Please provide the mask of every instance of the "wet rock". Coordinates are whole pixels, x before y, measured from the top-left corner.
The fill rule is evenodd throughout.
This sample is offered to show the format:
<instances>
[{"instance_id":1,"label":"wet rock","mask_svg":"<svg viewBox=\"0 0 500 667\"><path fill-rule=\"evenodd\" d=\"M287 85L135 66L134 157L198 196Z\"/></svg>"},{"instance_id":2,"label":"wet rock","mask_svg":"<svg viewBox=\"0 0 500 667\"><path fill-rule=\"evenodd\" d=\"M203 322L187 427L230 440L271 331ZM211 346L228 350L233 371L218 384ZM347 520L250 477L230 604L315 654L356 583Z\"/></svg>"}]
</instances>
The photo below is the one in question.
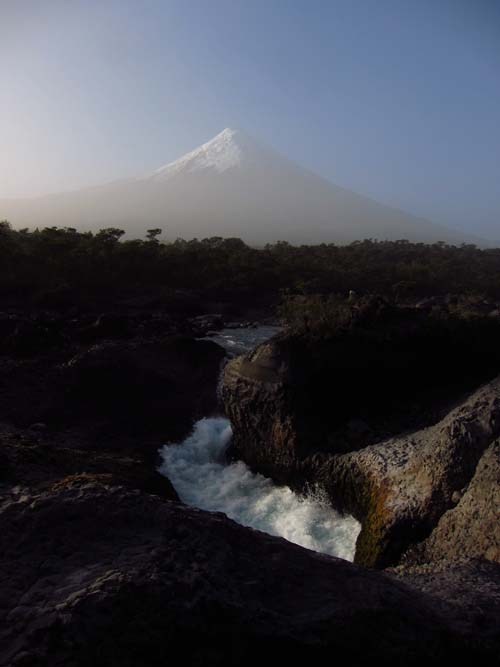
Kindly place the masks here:
<instances>
[{"instance_id":1,"label":"wet rock","mask_svg":"<svg viewBox=\"0 0 500 667\"><path fill-rule=\"evenodd\" d=\"M233 457L245 460L249 465L270 476L281 481L288 481L288 471L293 468L300 445L301 436L305 439L306 434L300 431L289 405L289 393L287 388L291 381L289 365L282 358L273 342L261 344L253 353L232 360L225 366L222 393L227 415L235 428L231 449ZM314 439L315 433L313 428L308 429L310 439Z\"/></svg>"}]
</instances>

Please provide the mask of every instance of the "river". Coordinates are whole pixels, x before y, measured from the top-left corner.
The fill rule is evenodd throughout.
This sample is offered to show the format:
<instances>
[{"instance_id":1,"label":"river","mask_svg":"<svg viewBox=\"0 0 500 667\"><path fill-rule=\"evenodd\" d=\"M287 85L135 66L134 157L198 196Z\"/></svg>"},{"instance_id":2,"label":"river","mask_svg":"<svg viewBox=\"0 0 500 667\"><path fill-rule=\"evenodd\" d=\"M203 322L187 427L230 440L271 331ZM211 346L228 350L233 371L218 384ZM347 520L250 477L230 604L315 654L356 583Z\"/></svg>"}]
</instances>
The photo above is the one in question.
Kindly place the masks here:
<instances>
[{"instance_id":1,"label":"river","mask_svg":"<svg viewBox=\"0 0 500 667\"><path fill-rule=\"evenodd\" d=\"M232 437L231 424L226 418L218 416L207 416L196 423L192 432L183 442L166 445L160 450L161 460L159 471L170 479L182 501L189 505L208 511L219 511L241 524L278 536L309 549L353 561L356 541L361 525L352 516L342 516L331 507L324 493L319 489L306 495L301 495L284 486L279 486L262 475L254 473L242 461L227 463L224 455ZM226 329L219 332L212 339L225 348L231 357L250 350L277 332L275 327L263 326L254 328Z\"/></svg>"}]
</instances>

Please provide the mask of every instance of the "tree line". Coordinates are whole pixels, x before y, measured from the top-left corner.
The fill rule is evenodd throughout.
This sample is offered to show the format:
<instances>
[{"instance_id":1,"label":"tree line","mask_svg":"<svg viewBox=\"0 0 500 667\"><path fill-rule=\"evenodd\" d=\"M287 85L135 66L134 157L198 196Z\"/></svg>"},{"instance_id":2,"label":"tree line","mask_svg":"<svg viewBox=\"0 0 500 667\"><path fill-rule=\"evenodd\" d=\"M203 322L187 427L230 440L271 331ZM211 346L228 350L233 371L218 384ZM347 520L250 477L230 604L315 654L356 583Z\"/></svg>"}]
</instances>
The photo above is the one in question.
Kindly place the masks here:
<instances>
[{"instance_id":1,"label":"tree line","mask_svg":"<svg viewBox=\"0 0 500 667\"><path fill-rule=\"evenodd\" d=\"M249 290L256 293L329 294L346 294L352 291L362 294L382 294L394 299L416 299L431 295L472 294L500 300L500 249L481 249L468 243L457 246L441 243L427 244L404 241L380 241L369 239L343 246L328 244L294 246L284 241L257 248L246 245L241 239L216 237L168 242L159 242L160 229L148 230L146 239L123 240L123 230L112 228L103 229L96 233L79 231L73 228L14 229L5 221L0 223L0 294L29 297L47 290L69 289L88 293L115 292L153 287L183 288L201 290Z\"/></svg>"}]
</instances>

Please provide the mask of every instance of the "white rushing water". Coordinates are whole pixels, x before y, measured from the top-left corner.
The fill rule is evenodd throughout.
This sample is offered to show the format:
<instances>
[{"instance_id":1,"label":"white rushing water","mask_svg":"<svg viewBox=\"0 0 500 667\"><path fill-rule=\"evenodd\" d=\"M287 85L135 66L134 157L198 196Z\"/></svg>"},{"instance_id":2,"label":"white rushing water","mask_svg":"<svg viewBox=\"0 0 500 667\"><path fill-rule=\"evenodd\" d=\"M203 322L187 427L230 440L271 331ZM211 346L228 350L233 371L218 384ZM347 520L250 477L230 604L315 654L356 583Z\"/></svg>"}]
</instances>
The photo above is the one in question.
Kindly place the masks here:
<instances>
[{"instance_id":1,"label":"white rushing water","mask_svg":"<svg viewBox=\"0 0 500 667\"><path fill-rule=\"evenodd\" d=\"M196 423L193 433L180 444L163 447L161 451L162 463L159 471L170 479L181 499L187 504L209 511L221 511L237 522L286 539L307 548L349 560L353 560L356 540L361 525L353 518L341 516L318 494L305 497L298 495L287 487L276 486L271 480L259 474L254 474L244 462L225 464L224 455L232 434L229 420L219 417L201 419Z\"/></svg>"},{"instance_id":2,"label":"white rushing water","mask_svg":"<svg viewBox=\"0 0 500 667\"><path fill-rule=\"evenodd\" d=\"M324 494L318 491L303 497L285 486L276 486L273 481L259 474L254 473L241 461L227 464L225 454L232 435L231 426L228 420L222 417L208 417L197 422L191 434L181 443L164 446L160 452L162 462L159 471L170 479L182 501L192 506L209 511L220 511L239 523L281 537L307 548L353 561L356 540L361 526L353 517L340 515L330 506ZM254 329L223 330L214 337L215 341L224 346L231 356L243 353L277 332L276 327L259 327Z\"/></svg>"}]
</instances>

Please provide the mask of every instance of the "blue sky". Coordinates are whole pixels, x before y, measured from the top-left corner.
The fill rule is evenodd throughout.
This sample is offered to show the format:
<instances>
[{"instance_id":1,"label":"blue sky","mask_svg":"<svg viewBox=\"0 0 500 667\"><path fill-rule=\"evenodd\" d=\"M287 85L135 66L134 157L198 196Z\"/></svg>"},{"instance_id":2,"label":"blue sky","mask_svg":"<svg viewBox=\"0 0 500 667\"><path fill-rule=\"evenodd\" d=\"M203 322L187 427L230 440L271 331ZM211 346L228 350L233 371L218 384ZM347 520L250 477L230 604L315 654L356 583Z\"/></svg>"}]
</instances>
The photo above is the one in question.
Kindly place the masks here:
<instances>
[{"instance_id":1,"label":"blue sky","mask_svg":"<svg viewBox=\"0 0 500 667\"><path fill-rule=\"evenodd\" d=\"M78 187L141 173L171 161L229 126L241 128L339 185L436 221L500 240L500 3L495 0L143 0L0 0L0 196L23 196Z\"/></svg>"}]
</instances>

